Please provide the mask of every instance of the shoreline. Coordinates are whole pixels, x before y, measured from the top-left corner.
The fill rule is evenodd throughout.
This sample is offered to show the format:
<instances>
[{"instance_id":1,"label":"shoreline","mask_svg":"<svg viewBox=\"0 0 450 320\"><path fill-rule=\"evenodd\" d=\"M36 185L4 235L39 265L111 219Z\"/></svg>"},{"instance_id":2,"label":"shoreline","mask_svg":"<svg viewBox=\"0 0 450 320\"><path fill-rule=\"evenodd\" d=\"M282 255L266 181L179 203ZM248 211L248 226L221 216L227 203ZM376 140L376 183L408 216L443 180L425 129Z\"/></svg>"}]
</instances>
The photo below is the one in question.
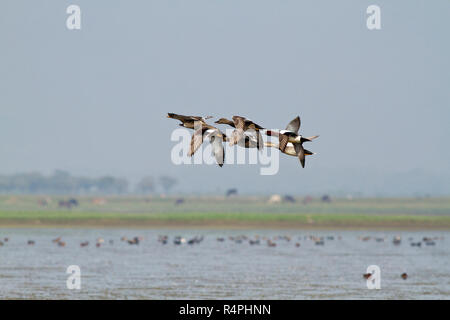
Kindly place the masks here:
<instances>
[{"instance_id":1,"label":"shoreline","mask_svg":"<svg viewBox=\"0 0 450 320\"><path fill-rule=\"evenodd\" d=\"M425 223L417 221L379 221L375 222L347 221L344 223L335 223L331 221L325 221L308 223L291 221L262 221L212 220L193 220L189 221L171 220L172 221L152 219L137 221L110 219L91 219L64 221L55 221L44 219L18 219L0 219L0 228L10 229L11 228L92 228L107 229L111 228L156 229L226 229L230 230L234 229L239 230L265 229L300 230L445 230L450 230L450 223Z\"/></svg>"}]
</instances>

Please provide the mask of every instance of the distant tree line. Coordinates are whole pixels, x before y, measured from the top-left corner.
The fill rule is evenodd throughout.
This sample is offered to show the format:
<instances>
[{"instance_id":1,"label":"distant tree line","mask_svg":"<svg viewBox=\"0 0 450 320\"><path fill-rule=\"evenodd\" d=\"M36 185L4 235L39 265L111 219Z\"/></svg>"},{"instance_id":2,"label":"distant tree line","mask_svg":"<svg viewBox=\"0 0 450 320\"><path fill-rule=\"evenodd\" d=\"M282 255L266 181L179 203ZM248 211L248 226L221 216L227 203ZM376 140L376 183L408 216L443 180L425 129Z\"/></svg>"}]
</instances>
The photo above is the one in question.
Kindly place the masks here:
<instances>
[{"instance_id":1,"label":"distant tree line","mask_svg":"<svg viewBox=\"0 0 450 320\"><path fill-rule=\"evenodd\" d=\"M162 176L157 179L150 177L145 177L135 186L131 189L127 179L110 176L104 176L95 178L71 176L67 171L56 170L52 175L46 176L39 173L21 173L9 175L0 175L0 193L37 194L126 194L131 193L148 194L156 192L159 188L167 193L176 185L177 181L175 178L168 176Z\"/></svg>"}]
</instances>

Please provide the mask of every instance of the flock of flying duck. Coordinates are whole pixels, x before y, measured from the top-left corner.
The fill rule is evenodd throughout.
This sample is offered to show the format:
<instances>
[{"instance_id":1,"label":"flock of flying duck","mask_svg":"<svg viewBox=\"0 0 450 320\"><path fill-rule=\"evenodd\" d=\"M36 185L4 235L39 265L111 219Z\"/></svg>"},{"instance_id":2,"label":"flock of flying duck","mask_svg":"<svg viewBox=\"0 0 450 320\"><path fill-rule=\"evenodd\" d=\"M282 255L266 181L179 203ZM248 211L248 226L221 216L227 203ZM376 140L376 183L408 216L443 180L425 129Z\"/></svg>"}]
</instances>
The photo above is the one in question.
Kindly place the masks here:
<instances>
[{"instance_id":1,"label":"flock of flying duck","mask_svg":"<svg viewBox=\"0 0 450 320\"><path fill-rule=\"evenodd\" d=\"M299 115L293 119L287 126L285 130L277 130L267 129L257 124L251 120L241 116L233 116L232 121L225 118L221 118L214 123L228 125L235 128L230 137L228 137L218 128L205 122L213 116L204 117L196 116L188 116L171 113L168 113L167 117L181 121L180 126L194 130L191 141L188 156L193 156L203 142L208 138L212 146L212 152L219 166L222 167L225 160L225 154L223 142L229 142L230 146L237 145L246 148L256 148L260 151L264 146L277 148L283 153L292 156L298 157L302 166L305 167L305 156L315 154L308 150L304 149L303 142L309 142L319 136L304 137L298 133L301 123ZM264 142L262 138L262 133L268 136L273 136L278 137L279 143Z\"/></svg>"}]
</instances>

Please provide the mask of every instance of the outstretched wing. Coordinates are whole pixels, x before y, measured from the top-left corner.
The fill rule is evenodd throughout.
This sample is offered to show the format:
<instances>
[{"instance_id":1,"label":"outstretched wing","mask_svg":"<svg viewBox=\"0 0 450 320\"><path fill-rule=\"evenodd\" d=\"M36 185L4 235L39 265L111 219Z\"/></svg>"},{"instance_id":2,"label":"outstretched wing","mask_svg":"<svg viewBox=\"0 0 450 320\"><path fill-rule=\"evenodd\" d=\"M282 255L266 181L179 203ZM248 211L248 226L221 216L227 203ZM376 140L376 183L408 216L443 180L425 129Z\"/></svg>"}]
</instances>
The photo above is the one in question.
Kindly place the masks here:
<instances>
[{"instance_id":1,"label":"outstretched wing","mask_svg":"<svg viewBox=\"0 0 450 320\"><path fill-rule=\"evenodd\" d=\"M170 118L178 120L183 122L188 120L192 120L192 117L190 116L186 116L173 113L168 113L167 117Z\"/></svg>"},{"instance_id":2,"label":"outstretched wing","mask_svg":"<svg viewBox=\"0 0 450 320\"><path fill-rule=\"evenodd\" d=\"M264 141L263 141L261 132L258 130L257 132L256 130L257 140L257 146L258 150L262 150L263 149Z\"/></svg>"},{"instance_id":3,"label":"outstretched wing","mask_svg":"<svg viewBox=\"0 0 450 320\"><path fill-rule=\"evenodd\" d=\"M304 169L305 166L305 150L302 145L303 144L295 143L294 146L296 152L301 164Z\"/></svg>"},{"instance_id":4,"label":"outstretched wing","mask_svg":"<svg viewBox=\"0 0 450 320\"><path fill-rule=\"evenodd\" d=\"M294 119L287 125L286 130L291 131L297 133L298 133L299 130L301 125L300 117L298 116Z\"/></svg>"},{"instance_id":5,"label":"outstretched wing","mask_svg":"<svg viewBox=\"0 0 450 320\"><path fill-rule=\"evenodd\" d=\"M224 163L225 159L225 151L223 145L223 140L222 138L215 135L210 136L210 142L212 146L212 151L219 166L222 167Z\"/></svg>"},{"instance_id":6,"label":"outstretched wing","mask_svg":"<svg viewBox=\"0 0 450 320\"><path fill-rule=\"evenodd\" d=\"M235 128L238 129L244 130L244 128L245 118L238 116L233 116L232 118L235 125Z\"/></svg>"},{"instance_id":7,"label":"outstretched wing","mask_svg":"<svg viewBox=\"0 0 450 320\"><path fill-rule=\"evenodd\" d=\"M286 147L289 140L289 137L287 135L279 133L279 149L283 152L284 152Z\"/></svg>"},{"instance_id":8,"label":"outstretched wing","mask_svg":"<svg viewBox=\"0 0 450 320\"><path fill-rule=\"evenodd\" d=\"M192 136L190 145L190 149L188 153L188 156L193 156L203 142L203 129L201 128L199 129L197 129Z\"/></svg>"}]
</instances>

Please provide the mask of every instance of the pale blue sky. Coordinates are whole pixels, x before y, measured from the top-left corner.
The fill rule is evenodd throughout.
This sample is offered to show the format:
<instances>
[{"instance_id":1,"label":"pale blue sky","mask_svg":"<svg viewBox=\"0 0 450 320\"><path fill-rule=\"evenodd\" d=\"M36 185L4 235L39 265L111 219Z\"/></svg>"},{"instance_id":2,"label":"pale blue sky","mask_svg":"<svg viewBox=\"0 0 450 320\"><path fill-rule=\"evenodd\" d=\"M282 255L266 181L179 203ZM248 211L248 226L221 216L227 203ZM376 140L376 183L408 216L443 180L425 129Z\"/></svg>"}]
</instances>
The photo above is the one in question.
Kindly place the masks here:
<instances>
[{"instance_id":1,"label":"pale blue sky","mask_svg":"<svg viewBox=\"0 0 450 320\"><path fill-rule=\"evenodd\" d=\"M396 176L423 174L423 180L404 183L406 188L419 183L421 190L435 190L439 194L450 190L444 177L449 177L450 99L450 1L286 1L251 0L133 1L42 1L3 0L0 4L0 174L34 171L49 173L58 168L82 175L114 174L135 180L144 175L175 174L182 180L178 190L219 191L236 185L249 192L301 192L344 189L380 192L387 190ZM307 147L319 154L307 159L307 169L302 169L295 157L282 157L279 175L262 177L257 166L174 166L170 160L170 134L178 122L164 118L167 112L231 117L236 114L247 116L266 127L283 127L298 114L302 119L302 131L305 135L320 134L320 138ZM66 6L77 3L82 9L82 31L66 30ZM370 32L366 27L366 7L377 3L381 8L382 30Z\"/></svg>"}]
</instances>

